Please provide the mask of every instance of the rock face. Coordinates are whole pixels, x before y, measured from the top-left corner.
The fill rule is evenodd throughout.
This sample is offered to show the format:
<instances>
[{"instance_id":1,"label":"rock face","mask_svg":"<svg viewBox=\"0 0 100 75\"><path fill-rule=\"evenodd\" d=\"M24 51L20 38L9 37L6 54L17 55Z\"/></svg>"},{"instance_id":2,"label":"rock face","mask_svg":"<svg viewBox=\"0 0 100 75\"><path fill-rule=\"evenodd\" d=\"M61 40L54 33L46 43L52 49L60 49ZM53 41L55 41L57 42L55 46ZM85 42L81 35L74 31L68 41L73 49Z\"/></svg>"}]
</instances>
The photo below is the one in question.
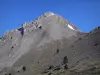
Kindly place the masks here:
<instances>
[{"instance_id":1,"label":"rock face","mask_svg":"<svg viewBox=\"0 0 100 75\"><path fill-rule=\"evenodd\" d=\"M63 66L65 69L74 67L74 66L88 62L93 61L98 61L100 58L100 28L96 29L97 30L90 32L92 33L86 33L82 32L74 25L60 16L51 12L48 12L44 14L40 16L40 17L33 21L28 23L25 23L18 28L18 29L10 31L5 33L3 39L0 39L0 66L1 74L5 74L4 73L8 74L10 73L14 75L18 74L23 75L43 74L47 73L50 75L52 74L51 71L46 70L48 69L53 71L57 71L62 69ZM24 66L24 70L23 72L23 68ZM65 63L62 62L67 62Z\"/></svg>"}]
</instances>

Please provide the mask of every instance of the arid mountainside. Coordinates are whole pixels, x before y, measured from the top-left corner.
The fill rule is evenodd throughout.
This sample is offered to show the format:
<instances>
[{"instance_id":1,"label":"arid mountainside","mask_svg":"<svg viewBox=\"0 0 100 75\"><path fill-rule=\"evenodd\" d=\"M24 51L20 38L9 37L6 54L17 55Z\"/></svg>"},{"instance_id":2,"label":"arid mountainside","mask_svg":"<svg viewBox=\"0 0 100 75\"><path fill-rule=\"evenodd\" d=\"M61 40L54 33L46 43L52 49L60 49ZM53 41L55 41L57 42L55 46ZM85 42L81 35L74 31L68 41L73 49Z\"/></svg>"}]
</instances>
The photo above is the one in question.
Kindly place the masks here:
<instances>
[{"instance_id":1,"label":"arid mountainside","mask_svg":"<svg viewBox=\"0 0 100 75\"><path fill-rule=\"evenodd\" d=\"M3 37L1 38L0 39L0 71L1 69L0 75L93 75L100 75L100 27L97 28L88 33L85 33L79 30L77 27L67 20L60 16L51 12L47 12L35 20L31 22L29 22L22 24L19 28L5 33Z\"/></svg>"}]
</instances>

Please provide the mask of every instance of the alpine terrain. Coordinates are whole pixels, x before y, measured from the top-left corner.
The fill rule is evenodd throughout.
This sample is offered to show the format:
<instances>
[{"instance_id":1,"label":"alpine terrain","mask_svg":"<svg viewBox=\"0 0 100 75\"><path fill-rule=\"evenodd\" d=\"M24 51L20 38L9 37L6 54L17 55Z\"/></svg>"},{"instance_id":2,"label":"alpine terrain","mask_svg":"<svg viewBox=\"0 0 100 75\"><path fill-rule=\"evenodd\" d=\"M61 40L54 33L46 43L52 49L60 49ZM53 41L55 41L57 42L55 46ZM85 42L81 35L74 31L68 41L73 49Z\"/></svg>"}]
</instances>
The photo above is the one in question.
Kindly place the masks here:
<instances>
[{"instance_id":1,"label":"alpine terrain","mask_svg":"<svg viewBox=\"0 0 100 75\"><path fill-rule=\"evenodd\" d=\"M57 14L55 14L51 12L47 12L42 15L35 20L34 20L31 22L26 22L16 29L11 31L5 32L4 36L0 38L0 75L100 75L100 27L98 27L88 33L83 32L70 22L71 21L66 20L61 16Z\"/></svg>"}]
</instances>

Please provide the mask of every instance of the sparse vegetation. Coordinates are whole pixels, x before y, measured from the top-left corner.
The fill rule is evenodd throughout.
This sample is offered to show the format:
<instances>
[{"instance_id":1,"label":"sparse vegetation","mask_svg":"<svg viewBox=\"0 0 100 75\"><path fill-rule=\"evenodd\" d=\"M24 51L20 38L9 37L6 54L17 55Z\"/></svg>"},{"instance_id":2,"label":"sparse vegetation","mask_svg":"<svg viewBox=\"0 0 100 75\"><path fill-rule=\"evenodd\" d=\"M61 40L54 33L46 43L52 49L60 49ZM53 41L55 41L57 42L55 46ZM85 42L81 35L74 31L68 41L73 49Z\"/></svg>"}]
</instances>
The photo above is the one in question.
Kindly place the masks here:
<instances>
[{"instance_id":1,"label":"sparse vegetation","mask_svg":"<svg viewBox=\"0 0 100 75\"><path fill-rule=\"evenodd\" d=\"M59 49L57 49L56 54L59 53Z\"/></svg>"},{"instance_id":2,"label":"sparse vegetation","mask_svg":"<svg viewBox=\"0 0 100 75\"><path fill-rule=\"evenodd\" d=\"M12 31L11 32L6 34L8 36L2 37L0 39L4 39L4 41L0 40L0 50L3 50L0 52L1 64L1 68L8 66L7 68L2 71L3 75L100 75L100 64L92 64L92 65L90 64L94 62L92 61L100 60L99 45L100 39L99 41L100 35L99 37L100 32L96 31L96 35L92 34L88 36L87 33L84 33L76 30L72 31L69 29L67 28L66 30L65 26L68 27L66 26L70 23L67 23L58 17L56 16L58 15L54 15L54 17L50 17L49 19L43 17L43 19L41 20L37 19L40 21L31 22L34 24L29 23L29 27L27 23L26 22L25 26L18 29L18 33L16 33ZM21 38L20 39L20 35L24 36L24 30L25 32L25 37ZM30 30L34 30L33 31L32 33L28 33L32 31ZM12 50L16 48L16 50L14 51ZM58 24L58 20L60 20L59 22ZM42 24L44 26L41 26ZM89 62L89 64L86 63ZM55 33L58 32L57 34ZM40 23L41 25L39 25ZM73 25L72 27L74 27ZM63 25L60 25L61 24ZM56 26L53 26L54 25ZM38 31L39 30L41 31ZM29 35L26 35L27 34ZM14 40L11 40L12 39ZM12 51L14 52L11 52ZM2 54L3 53L5 54ZM1 75L1 72L0 74Z\"/></svg>"},{"instance_id":3,"label":"sparse vegetation","mask_svg":"<svg viewBox=\"0 0 100 75\"><path fill-rule=\"evenodd\" d=\"M97 44L97 43L93 45L95 46L99 45Z\"/></svg>"},{"instance_id":4,"label":"sparse vegetation","mask_svg":"<svg viewBox=\"0 0 100 75\"><path fill-rule=\"evenodd\" d=\"M13 50L14 46L13 47L12 45L11 50Z\"/></svg>"},{"instance_id":5,"label":"sparse vegetation","mask_svg":"<svg viewBox=\"0 0 100 75\"><path fill-rule=\"evenodd\" d=\"M11 38L12 40L12 37Z\"/></svg>"},{"instance_id":6,"label":"sparse vegetation","mask_svg":"<svg viewBox=\"0 0 100 75\"><path fill-rule=\"evenodd\" d=\"M67 68L68 70L68 65L66 63L64 66L65 71Z\"/></svg>"},{"instance_id":7,"label":"sparse vegetation","mask_svg":"<svg viewBox=\"0 0 100 75\"><path fill-rule=\"evenodd\" d=\"M11 73L7 74L10 75L11 75Z\"/></svg>"},{"instance_id":8,"label":"sparse vegetation","mask_svg":"<svg viewBox=\"0 0 100 75\"><path fill-rule=\"evenodd\" d=\"M42 26L38 27L41 29L42 29Z\"/></svg>"},{"instance_id":9,"label":"sparse vegetation","mask_svg":"<svg viewBox=\"0 0 100 75\"><path fill-rule=\"evenodd\" d=\"M51 65L48 70L53 69L55 67Z\"/></svg>"},{"instance_id":10,"label":"sparse vegetation","mask_svg":"<svg viewBox=\"0 0 100 75\"><path fill-rule=\"evenodd\" d=\"M23 71L26 71L26 67L24 65L22 68Z\"/></svg>"},{"instance_id":11,"label":"sparse vegetation","mask_svg":"<svg viewBox=\"0 0 100 75\"><path fill-rule=\"evenodd\" d=\"M77 39L79 40L83 39L81 38Z\"/></svg>"},{"instance_id":12,"label":"sparse vegetation","mask_svg":"<svg viewBox=\"0 0 100 75\"><path fill-rule=\"evenodd\" d=\"M20 71L17 71L18 74Z\"/></svg>"},{"instance_id":13,"label":"sparse vegetation","mask_svg":"<svg viewBox=\"0 0 100 75\"><path fill-rule=\"evenodd\" d=\"M68 59L67 56L64 56L63 60L63 64L64 64L68 63Z\"/></svg>"},{"instance_id":14,"label":"sparse vegetation","mask_svg":"<svg viewBox=\"0 0 100 75\"><path fill-rule=\"evenodd\" d=\"M100 75L100 62L95 61L97 62L95 62L90 62L84 65L85 67L84 68L80 67L81 68L74 68L72 71L71 69L66 72L69 72L71 73L67 75ZM66 73L66 74L67 74L68 73Z\"/></svg>"}]
</instances>

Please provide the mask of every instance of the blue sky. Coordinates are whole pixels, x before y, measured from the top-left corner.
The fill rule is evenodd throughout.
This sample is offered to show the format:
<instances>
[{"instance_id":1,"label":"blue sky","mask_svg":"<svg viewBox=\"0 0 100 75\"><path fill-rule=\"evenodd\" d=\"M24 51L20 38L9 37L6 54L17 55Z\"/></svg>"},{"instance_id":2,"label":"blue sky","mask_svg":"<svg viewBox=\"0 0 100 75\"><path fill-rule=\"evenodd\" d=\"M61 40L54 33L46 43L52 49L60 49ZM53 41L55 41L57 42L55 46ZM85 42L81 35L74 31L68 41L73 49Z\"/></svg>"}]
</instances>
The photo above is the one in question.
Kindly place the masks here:
<instances>
[{"instance_id":1,"label":"blue sky","mask_svg":"<svg viewBox=\"0 0 100 75\"><path fill-rule=\"evenodd\" d=\"M29 22L33 20L42 14L48 11L51 11L62 16L70 21L74 24L81 30L85 32L88 32L96 27L100 26L100 0L0 0L0 35L3 35L4 32L10 30L14 29L18 27L25 22Z\"/></svg>"}]
</instances>

